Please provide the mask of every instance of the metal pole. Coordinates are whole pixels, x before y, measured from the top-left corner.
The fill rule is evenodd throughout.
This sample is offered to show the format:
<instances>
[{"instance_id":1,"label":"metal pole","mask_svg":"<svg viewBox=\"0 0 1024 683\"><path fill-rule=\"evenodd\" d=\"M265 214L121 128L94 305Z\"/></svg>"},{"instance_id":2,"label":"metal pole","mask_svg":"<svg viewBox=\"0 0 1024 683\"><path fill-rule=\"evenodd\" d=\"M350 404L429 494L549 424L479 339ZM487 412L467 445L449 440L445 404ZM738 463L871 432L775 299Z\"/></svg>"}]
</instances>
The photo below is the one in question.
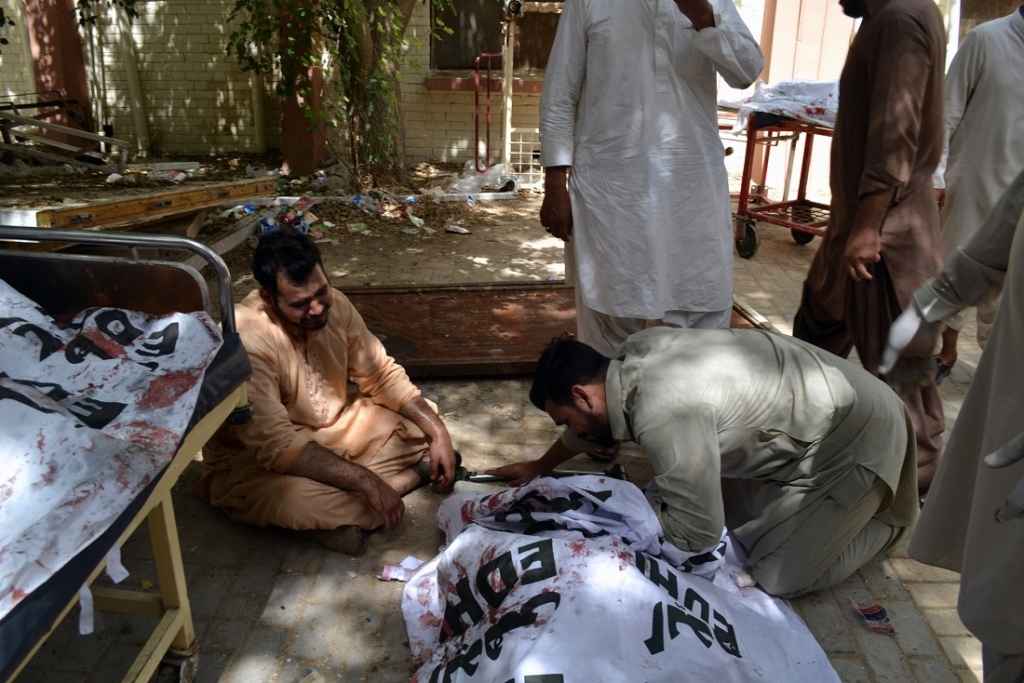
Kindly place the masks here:
<instances>
[{"instance_id":1,"label":"metal pole","mask_svg":"<svg viewBox=\"0 0 1024 683\"><path fill-rule=\"evenodd\" d=\"M511 142L512 120L513 78L514 45L516 21L513 15L504 23L503 70L503 148L502 161L505 175L511 175Z\"/></svg>"}]
</instances>

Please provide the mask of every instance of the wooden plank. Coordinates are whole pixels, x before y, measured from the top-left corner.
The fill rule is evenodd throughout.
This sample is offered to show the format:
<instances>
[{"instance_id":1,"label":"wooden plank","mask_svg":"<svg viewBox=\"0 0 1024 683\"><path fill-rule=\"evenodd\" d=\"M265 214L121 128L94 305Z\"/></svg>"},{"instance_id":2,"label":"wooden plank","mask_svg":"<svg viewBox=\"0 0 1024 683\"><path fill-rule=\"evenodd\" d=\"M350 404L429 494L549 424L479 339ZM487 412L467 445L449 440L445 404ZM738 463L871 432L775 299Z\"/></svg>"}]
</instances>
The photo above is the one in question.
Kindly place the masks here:
<instances>
[{"instance_id":1,"label":"wooden plank","mask_svg":"<svg viewBox=\"0 0 1024 683\"><path fill-rule=\"evenodd\" d=\"M102 166L84 162L68 157L41 151L21 145L17 145L4 143L0 143L0 150L10 151L14 154L57 163L64 163L74 166L94 170L98 168L112 168L108 165Z\"/></svg>"},{"instance_id":2,"label":"wooden plank","mask_svg":"<svg viewBox=\"0 0 1024 683\"><path fill-rule=\"evenodd\" d=\"M545 344L565 332L575 333L575 302L573 288L562 283L519 283L418 287L368 287L344 291L372 331L382 337L385 348L406 370L411 377L430 377L530 373Z\"/></svg>"},{"instance_id":3,"label":"wooden plank","mask_svg":"<svg viewBox=\"0 0 1024 683\"><path fill-rule=\"evenodd\" d=\"M267 195L276 193L276 179L268 178L222 183L191 189L182 189L161 193L71 207L42 210L36 213L36 227L61 229L90 228L109 229L172 216L212 208L234 200Z\"/></svg>"},{"instance_id":4,"label":"wooden plank","mask_svg":"<svg viewBox=\"0 0 1024 683\"><path fill-rule=\"evenodd\" d=\"M364 319L369 329L381 339L388 353L414 378L524 374L532 373L537 359L548 342L563 334L576 332L574 289L563 282L515 282L511 283L411 287L385 286L346 289L345 293ZM730 327L772 329L770 323L744 303L735 303Z\"/></svg>"},{"instance_id":5,"label":"wooden plank","mask_svg":"<svg viewBox=\"0 0 1024 683\"><path fill-rule=\"evenodd\" d=\"M0 117L18 125L26 125L35 126L81 138L121 147L125 153L131 148L132 143L122 140L98 135L78 129L51 123L34 118L21 116L4 111L0 111Z\"/></svg>"},{"instance_id":6,"label":"wooden plank","mask_svg":"<svg viewBox=\"0 0 1024 683\"><path fill-rule=\"evenodd\" d=\"M12 130L11 135L17 139L36 142L54 147L75 153L79 153L83 151L81 147L31 134L16 130Z\"/></svg>"},{"instance_id":7,"label":"wooden plank","mask_svg":"<svg viewBox=\"0 0 1024 683\"><path fill-rule=\"evenodd\" d=\"M130 615L137 616L162 617L165 611L160 593L142 593L137 591L95 586L91 588L93 596L95 611Z\"/></svg>"}]
</instances>

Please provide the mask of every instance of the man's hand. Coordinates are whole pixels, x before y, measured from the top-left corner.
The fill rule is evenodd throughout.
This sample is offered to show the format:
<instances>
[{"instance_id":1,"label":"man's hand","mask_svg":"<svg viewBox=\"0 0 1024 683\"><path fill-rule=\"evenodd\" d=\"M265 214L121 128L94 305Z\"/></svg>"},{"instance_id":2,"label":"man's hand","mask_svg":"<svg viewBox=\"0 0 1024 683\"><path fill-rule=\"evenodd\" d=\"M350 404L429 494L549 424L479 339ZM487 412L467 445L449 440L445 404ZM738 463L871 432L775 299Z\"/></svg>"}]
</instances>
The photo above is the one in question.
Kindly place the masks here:
<instances>
[{"instance_id":1,"label":"man's hand","mask_svg":"<svg viewBox=\"0 0 1024 683\"><path fill-rule=\"evenodd\" d=\"M536 460L519 462L509 465L487 470L485 473L508 478L511 486L521 485L535 478L546 474L576 455L578 453L566 447L559 438L548 449L542 457Z\"/></svg>"},{"instance_id":2,"label":"man's hand","mask_svg":"<svg viewBox=\"0 0 1024 683\"><path fill-rule=\"evenodd\" d=\"M447 491L455 481L456 469L454 451L451 441L445 432L445 438L437 438L432 440L429 446L430 468L431 481L434 489L439 492Z\"/></svg>"},{"instance_id":3,"label":"man's hand","mask_svg":"<svg viewBox=\"0 0 1024 683\"><path fill-rule=\"evenodd\" d=\"M708 0L675 0L675 3L679 9L691 22L697 31L714 26L714 19L713 8Z\"/></svg>"},{"instance_id":4,"label":"man's hand","mask_svg":"<svg viewBox=\"0 0 1024 683\"><path fill-rule=\"evenodd\" d=\"M871 280L872 276L868 268L869 264L878 263L881 259L881 228L888 210L895 195L895 189L884 189L866 195L861 198L844 254L849 276L855 280Z\"/></svg>"},{"instance_id":5,"label":"man's hand","mask_svg":"<svg viewBox=\"0 0 1024 683\"><path fill-rule=\"evenodd\" d=\"M398 492L377 474L369 469L333 452L314 442L309 442L289 470L288 475L305 477L339 489L364 494L371 506L383 519L384 529L390 531L397 527L403 518L405 506Z\"/></svg>"},{"instance_id":6,"label":"man's hand","mask_svg":"<svg viewBox=\"0 0 1024 683\"><path fill-rule=\"evenodd\" d=\"M540 213L540 220L543 227L553 236L566 241L572 236L573 223L571 201L567 184L567 175L568 167L552 167L545 170L545 192Z\"/></svg>"},{"instance_id":7,"label":"man's hand","mask_svg":"<svg viewBox=\"0 0 1024 683\"><path fill-rule=\"evenodd\" d=\"M362 490L370 505L383 518L383 531L394 531L403 519L405 506L401 496L378 476L374 475L375 482L371 482Z\"/></svg>"},{"instance_id":8,"label":"man's hand","mask_svg":"<svg viewBox=\"0 0 1024 683\"><path fill-rule=\"evenodd\" d=\"M938 208L941 212L944 208L946 197L946 189L942 188L935 188L934 191L937 204Z\"/></svg>"},{"instance_id":9,"label":"man's hand","mask_svg":"<svg viewBox=\"0 0 1024 683\"><path fill-rule=\"evenodd\" d=\"M849 276L855 280L869 280L874 279L867 265L880 262L881 258L880 249L880 239L877 232L865 230L852 234L846 246L844 254L846 261Z\"/></svg>"},{"instance_id":10,"label":"man's hand","mask_svg":"<svg viewBox=\"0 0 1024 683\"><path fill-rule=\"evenodd\" d=\"M454 481L455 473L455 465L454 448L449 433L432 406L424 397L418 396L404 405L398 413L416 424L426 435L429 443L428 450L430 458L430 478L436 491L446 491Z\"/></svg>"},{"instance_id":11,"label":"man's hand","mask_svg":"<svg viewBox=\"0 0 1024 683\"><path fill-rule=\"evenodd\" d=\"M532 461L523 461L500 467L485 470L486 474L498 476L508 479L508 486L518 486L526 483L542 475L546 474L546 470L539 466L540 460L534 460Z\"/></svg>"},{"instance_id":12,"label":"man's hand","mask_svg":"<svg viewBox=\"0 0 1024 683\"><path fill-rule=\"evenodd\" d=\"M986 465L993 468L1001 468L1015 463L1024 458L1024 433L1021 433L998 450L988 455L983 459ZM995 512L995 517L998 522L1005 522L1015 518L1024 517L1024 478L1022 478L1014 489Z\"/></svg>"}]
</instances>

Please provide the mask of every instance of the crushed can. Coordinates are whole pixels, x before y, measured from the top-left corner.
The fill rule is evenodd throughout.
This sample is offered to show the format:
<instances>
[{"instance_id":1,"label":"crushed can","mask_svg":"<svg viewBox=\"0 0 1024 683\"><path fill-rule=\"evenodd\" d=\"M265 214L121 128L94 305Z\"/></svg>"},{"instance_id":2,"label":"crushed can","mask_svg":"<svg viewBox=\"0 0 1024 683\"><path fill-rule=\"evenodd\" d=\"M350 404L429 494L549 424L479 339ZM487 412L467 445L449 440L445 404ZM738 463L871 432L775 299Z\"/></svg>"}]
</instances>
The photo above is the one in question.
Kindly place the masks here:
<instances>
[{"instance_id":1,"label":"crushed can","mask_svg":"<svg viewBox=\"0 0 1024 683\"><path fill-rule=\"evenodd\" d=\"M278 228L276 220L272 217L267 216L260 219L258 223L258 230L260 235L268 234L277 231Z\"/></svg>"}]
</instances>

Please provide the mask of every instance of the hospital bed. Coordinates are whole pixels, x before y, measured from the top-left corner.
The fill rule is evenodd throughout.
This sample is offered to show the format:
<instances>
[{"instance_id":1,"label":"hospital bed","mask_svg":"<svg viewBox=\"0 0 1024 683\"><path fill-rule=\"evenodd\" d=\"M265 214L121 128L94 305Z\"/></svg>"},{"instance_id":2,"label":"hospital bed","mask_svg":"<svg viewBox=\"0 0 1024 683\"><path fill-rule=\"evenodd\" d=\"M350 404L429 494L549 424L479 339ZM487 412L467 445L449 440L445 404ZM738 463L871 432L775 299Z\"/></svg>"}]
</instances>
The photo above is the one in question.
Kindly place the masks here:
<instances>
[{"instance_id":1,"label":"hospital bed","mask_svg":"<svg viewBox=\"0 0 1024 683\"><path fill-rule=\"evenodd\" d=\"M77 602L82 585L90 585L105 567L107 554L115 546L120 547L144 521L148 524L159 589L148 592L99 587L92 587L95 610L153 617L158 621L123 681L149 681L165 659L179 665L178 678L189 681L194 674L198 650L189 603L171 496L172 487L199 450L225 420L241 422L252 416L243 385L250 374L249 361L236 333L229 271L220 257L203 244L180 237L0 226L0 278L47 310L59 322L67 320L85 308L103 306L134 310L160 316L176 312L212 311L207 283L194 268L164 259L171 252L192 252L210 265L216 277L223 344L206 370L196 407L173 459L102 535L92 542L0 620L0 682L12 681ZM99 254L73 254L57 250L57 245L85 245ZM139 258L150 253L158 258Z\"/></svg>"}]
</instances>

